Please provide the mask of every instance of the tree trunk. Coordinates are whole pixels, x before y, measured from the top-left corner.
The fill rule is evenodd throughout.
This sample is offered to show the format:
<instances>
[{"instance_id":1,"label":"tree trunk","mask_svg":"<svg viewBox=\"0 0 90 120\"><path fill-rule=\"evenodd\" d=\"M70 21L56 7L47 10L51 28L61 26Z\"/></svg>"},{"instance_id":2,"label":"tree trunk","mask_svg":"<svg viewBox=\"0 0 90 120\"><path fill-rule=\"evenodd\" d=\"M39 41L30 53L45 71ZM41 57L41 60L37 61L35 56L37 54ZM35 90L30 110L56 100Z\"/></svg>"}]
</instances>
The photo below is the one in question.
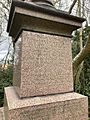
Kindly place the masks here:
<instances>
[{"instance_id":1,"label":"tree trunk","mask_svg":"<svg viewBox=\"0 0 90 120\"><path fill-rule=\"evenodd\" d=\"M73 63L74 75L75 76L77 70L79 65L80 65L83 60L87 57L90 52L90 33L86 44L77 56L73 59Z\"/></svg>"}]
</instances>

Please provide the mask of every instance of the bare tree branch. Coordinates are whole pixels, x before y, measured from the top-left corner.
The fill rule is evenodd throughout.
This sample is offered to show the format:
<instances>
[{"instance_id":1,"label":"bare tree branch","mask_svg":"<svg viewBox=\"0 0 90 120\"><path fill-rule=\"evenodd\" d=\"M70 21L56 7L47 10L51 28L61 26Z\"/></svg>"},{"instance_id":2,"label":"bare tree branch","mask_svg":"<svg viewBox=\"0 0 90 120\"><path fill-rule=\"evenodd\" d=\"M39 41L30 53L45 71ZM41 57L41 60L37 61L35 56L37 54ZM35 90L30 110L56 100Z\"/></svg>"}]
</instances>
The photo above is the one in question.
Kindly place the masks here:
<instances>
[{"instance_id":1,"label":"bare tree branch","mask_svg":"<svg viewBox=\"0 0 90 120\"><path fill-rule=\"evenodd\" d=\"M71 6L70 5L69 13L70 15L72 11L74 6L75 6L75 5L77 1L78 0L74 0Z\"/></svg>"},{"instance_id":2,"label":"bare tree branch","mask_svg":"<svg viewBox=\"0 0 90 120\"><path fill-rule=\"evenodd\" d=\"M10 43L8 49L7 55L5 56L4 65L3 67L4 69L7 62L8 57L10 52L10 48L12 43Z\"/></svg>"},{"instance_id":3,"label":"bare tree branch","mask_svg":"<svg viewBox=\"0 0 90 120\"><path fill-rule=\"evenodd\" d=\"M4 8L9 12L9 8L7 6L6 7L4 3L0 1L0 3L3 7Z\"/></svg>"},{"instance_id":4,"label":"bare tree branch","mask_svg":"<svg viewBox=\"0 0 90 120\"><path fill-rule=\"evenodd\" d=\"M87 56L90 52L90 34L89 32L89 36L86 44L82 50L80 52L73 60L73 64L74 74L75 74L78 68L78 67L81 63Z\"/></svg>"}]
</instances>

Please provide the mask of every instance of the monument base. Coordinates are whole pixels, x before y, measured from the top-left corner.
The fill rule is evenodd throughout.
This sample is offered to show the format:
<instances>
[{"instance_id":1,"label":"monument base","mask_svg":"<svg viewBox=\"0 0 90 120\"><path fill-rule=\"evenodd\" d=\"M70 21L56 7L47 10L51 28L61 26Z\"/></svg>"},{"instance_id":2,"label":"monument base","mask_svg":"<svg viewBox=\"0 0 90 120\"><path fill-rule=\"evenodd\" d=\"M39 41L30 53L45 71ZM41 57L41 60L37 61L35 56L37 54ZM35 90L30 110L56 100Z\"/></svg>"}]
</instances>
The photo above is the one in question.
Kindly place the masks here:
<instances>
[{"instance_id":1,"label":"monument base","mask_svg":"<svg viewBox=\"0 0 90 120\"><path fill-rule=\"evenodd\" d=\"M75 93L76 92L62 94L52 95L42 96L26 98L20 99L19 97L15 91L13 87L8 87L6 88L5 89L5 105L4 109L5 113L5 120L88 120L88 98L85 96Z\"/></svg>"},{"instance_id":2,"label":"monument base","mask_svg":"<svg viewBox=\"0 0 90 120\"><path fill-rule=\"evenodd\" d=\"M0 120L5 120L4 112L4 108L2 106L0 109Z\"/></svg>"}]
</instances>

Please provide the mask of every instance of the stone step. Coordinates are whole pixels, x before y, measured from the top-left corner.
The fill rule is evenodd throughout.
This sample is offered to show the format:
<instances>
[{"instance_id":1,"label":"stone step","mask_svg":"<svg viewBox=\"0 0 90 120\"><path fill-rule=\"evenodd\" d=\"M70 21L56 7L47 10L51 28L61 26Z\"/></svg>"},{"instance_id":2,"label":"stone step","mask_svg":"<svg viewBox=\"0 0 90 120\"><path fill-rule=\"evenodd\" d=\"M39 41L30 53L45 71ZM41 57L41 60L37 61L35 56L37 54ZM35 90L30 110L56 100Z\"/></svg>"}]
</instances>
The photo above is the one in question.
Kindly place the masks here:
<instances>
[{"instance_id":1,"label":"stone step","mask_svg":"<svg viewBox=\"0 0 90 120\"><path fill-rule=\"evenodd\" d=\"M0 109L0 120L5 120L4 113L4 108L2 106ZM89 108L89 120L90 120L90 106Z\"/></svg>"},{"instance_id":2,"label":"stone step","mask_svg":"<svg viewBox=\"0 0 90 120\"><path fill-rule=\"evenodd\" d=\"M4 108L2 106L0 109L0 120L5 120L4 113Z\"/></svg>"}]
</instances>

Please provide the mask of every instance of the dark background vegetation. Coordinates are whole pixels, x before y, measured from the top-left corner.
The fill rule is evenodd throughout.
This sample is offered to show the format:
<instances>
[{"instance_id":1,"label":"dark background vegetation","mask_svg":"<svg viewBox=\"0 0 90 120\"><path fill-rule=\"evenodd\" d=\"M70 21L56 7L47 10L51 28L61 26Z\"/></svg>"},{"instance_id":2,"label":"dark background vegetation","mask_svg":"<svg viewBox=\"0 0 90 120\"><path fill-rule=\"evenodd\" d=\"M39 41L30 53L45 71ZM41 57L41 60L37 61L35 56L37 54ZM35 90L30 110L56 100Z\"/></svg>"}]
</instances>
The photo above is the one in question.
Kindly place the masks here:
<instances>
[{"instance_id":1,"label":"dark background vegetation","mask_svg":"<svg viewBox=\"0 0 90 120\"><path fill-rule=\"evenodd\" d=\"M2 107L4 102L4 88L8 86L11 86L12 85L13 73L13 68L12 64L7 64L7 67L5 68L2 67L2 65L0 65L0 107Z\"/></svg>"}]
</instances>

